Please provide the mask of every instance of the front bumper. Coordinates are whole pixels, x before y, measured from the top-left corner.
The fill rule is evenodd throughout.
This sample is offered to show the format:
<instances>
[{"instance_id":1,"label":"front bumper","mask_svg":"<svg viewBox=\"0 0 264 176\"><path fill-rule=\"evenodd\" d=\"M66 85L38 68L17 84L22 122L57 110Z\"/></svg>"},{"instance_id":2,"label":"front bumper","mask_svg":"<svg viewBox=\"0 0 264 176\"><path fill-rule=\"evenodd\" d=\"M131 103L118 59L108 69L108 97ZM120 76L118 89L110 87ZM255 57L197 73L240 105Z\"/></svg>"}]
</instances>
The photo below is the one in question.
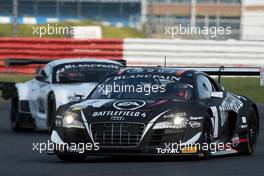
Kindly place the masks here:
<instances>
[{"instance_id":1,"label":"front bumper","mask_svg":"<svg viewBox=\"0 0 264 176\"><path fill-rule=\"evenodd\" d=\"M161 130L145 129L147 128L141 129L140 125L131 127L131 129L125 127L130 130L124 132L119 125L115 124L114 127L112 125L111 128L120 129L122 130L117 130L118 131L113 130L106 134L102 135L100 133L100 127L97 129L91 125L87 132L87 129L65 128L60 128L53 131L52 142L57 144L62 142L69 144L73 143L78 144L86 144L88 143L94 146L97 145L99 146L99 150L93 150L85 151L86 154L93 155L112 155L110 156L119 155L167 155L199 155L203 152L197 149L191 148L186 149L182 150L185 146L181 147L180 146L193 143L197 143L202 141L201 136L202 133L196 130L182 129ZM65 148L55 151L55 153L67 153ZM132 133L129 135L127 132L132 129ZM68 152L72 154L72 151ZM108 127L105 128L108 130Z\"/></svg>"}]
</instances>

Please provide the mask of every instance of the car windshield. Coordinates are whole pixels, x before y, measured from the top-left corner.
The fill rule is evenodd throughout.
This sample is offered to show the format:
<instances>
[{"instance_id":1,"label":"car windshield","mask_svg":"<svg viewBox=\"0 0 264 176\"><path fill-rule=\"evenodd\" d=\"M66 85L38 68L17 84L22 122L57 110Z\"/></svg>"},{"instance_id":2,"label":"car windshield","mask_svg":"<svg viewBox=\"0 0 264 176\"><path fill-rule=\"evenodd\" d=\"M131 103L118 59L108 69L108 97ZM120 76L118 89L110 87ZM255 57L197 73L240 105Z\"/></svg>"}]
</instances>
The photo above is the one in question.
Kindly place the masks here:
<instances>
[{"instance_id":1,"label":"car windshield","mask_svg":"<svg viewBox=\"0 0 264 176\"><path fill-rule=\"evenodd\" d=\"M100 82L106 78L108 76L113 73L118 71L120 67L118 64L100 63L69 63L71 64L67 64L61 65L55 69L54 79L56 83L74 83L93 82Z\"/></svg>"},{"instance_id":2,"label":"car windshield","mask_svg":"<svg viewBox=\"0 0 264 176\"><path fill-rule=\"evenodd\" d=\"M112 77L107 79L104 83L98 85L93 92L89 97L93 99L152 99L173 99L188 100L192 98L192 94L193 86L182 81L170 80L171 79L149 78L128 78L116 80L115 77Z\"/></svg>"}]
</instances>

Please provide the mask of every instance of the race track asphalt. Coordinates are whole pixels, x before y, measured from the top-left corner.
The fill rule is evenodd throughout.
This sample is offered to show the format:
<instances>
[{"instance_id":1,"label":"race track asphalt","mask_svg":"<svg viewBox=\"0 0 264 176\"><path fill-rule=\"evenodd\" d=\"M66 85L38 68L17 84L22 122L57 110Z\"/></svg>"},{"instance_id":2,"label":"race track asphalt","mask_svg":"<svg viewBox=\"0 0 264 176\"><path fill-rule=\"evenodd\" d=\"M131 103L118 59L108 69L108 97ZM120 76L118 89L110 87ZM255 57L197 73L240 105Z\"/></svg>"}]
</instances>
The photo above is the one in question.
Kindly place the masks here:
<instances>
[{"instance_id":1,"label":"race track asphalt","mask_svg":"<svg viewBox=\"0 0 264 176\"><path fill-rule=\"evenodd\" d=\"M40 154L33 150L33 142L45 142L50 137L45 131L16 133L11 130L9 126L9 107L8 103L0 102L0 176L39 176L44 175L51 176L55 175L72 176L106 176L110 175L119 176L133 175L156 176L165 176L169 175L174 176L224 176L228 175L235 176L264 176L264 123L261 122L261 129L256 150L253 156L237 156L239 155L213 158L209 160L200 160L196 158L168 158L146 157L89 157L84 162L78 163L66 163L59 160L55 156L47 155L44 153ZM260 106L261 114L261 121L264 121L264 106Z\"/></svg>"}]
</instances>

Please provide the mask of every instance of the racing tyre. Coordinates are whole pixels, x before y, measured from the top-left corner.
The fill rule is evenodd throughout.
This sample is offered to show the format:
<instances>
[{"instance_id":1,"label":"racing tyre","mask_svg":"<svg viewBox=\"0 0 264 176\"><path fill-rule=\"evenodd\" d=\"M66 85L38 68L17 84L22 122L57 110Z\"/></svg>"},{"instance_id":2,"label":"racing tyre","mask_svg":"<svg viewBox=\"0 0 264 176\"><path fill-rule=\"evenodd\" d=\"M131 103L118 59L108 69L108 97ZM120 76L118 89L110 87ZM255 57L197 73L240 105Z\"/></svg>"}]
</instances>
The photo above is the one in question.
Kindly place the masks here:
<instances>
[{"instance_id":1,"label":"racing tyre","mask_svg":"<svg viewBox=\"0 0 264 176\"><path fill-rule=\"evenodd\" d=\"M208 113L206 113L205 116L205 118L203 130L203 142L208 144L209 147L213 139L213 130L211 120L211 115ZM209 159L211 157L211 153L210 148L208 150L204 150L203 153L203 159Z\"/></svg>"},{"instance_id":2,"label":"racing tyre","mask_svg":"<svg viewBox=\"0 0 264 176\"><path fill-rule=\"evenodd\" d=\"M17 94L11 99L10 119L10 123L11 127L14 131L19 131L23 129L20 125L19 109L17 108L19 108L18 105L19 102Z\"/></svg>"},{"instance_id":3,"label":"racing tyre","mask_svg":"<svg viewBox=\"0 0 264 176\"><path fill-rule=\"evenodd\" d=\"M87 155L81 154L56 154L59 159L63 161L70 162L80 162L84 160L86 160L84 159L88 156Z\"/></svg>"},{"instance_id":4,"label":"racing tyre","mask_svg":"<svg viewBox=\"0 0 264 176\"><path fill-rule=\"evenodd\" d=\"M244 154L247 155L252 155L254 153L256 145L257 136L258 130L258 126L257 115L254 109L252 108L251 107L249 114L248 122L247 135L247 139L244 148Z\"/></svg>"},{"instance_id":5,"label":"racing tyre","mask_svg":"<svg viewBox=\"0 0 264 176\"><path fill-rule=\"evenodd\" d=\"M35 125L33 121L32 122L32 117L28 114L24 114L19 112L19 100L18 95L16 92L15 94L11 100L10 118L10 123L11 129L17 132L20 131L33 131L35 129Z\"/></svg>"},{"instance_id":6,"label":"racing tyre","mask_svg":"<svg viewBox=\"0 0 264 176\"><path fill-rule=\"evenodd\" d=\"M56 108L56 103L54 94L50 94L49 98L48 99L48 123L47 121L48 125L48 131L51 133L54 127L55 122Z\"/></svg>"}]
</instances>

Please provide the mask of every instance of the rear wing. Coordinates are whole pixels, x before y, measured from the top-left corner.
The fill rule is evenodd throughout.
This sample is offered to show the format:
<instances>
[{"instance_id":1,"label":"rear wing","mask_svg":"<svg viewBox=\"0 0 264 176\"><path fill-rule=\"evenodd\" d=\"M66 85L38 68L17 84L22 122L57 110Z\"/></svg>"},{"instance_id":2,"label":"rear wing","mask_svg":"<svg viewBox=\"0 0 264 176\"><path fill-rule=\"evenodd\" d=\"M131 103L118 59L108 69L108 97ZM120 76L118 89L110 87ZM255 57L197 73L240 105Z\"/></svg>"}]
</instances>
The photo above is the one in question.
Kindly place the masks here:
<instances>
[{"instance_id":1,"label":"rear wing","mask_svg":"<svg viewBox=\"0 0 264 176\"><path fill-rule=\"evenodd\" d=\"M197 67L179 66L175 67L173 66L169 66L165 67L161 66L127 66L129 69L129 67L133 68L137 67L146 68L158 68L156 67L165 68L175 68L185 70L194 70L206 73L206 74L214 76L224 75L225 76L260 76L260 67L226 67L222 66L218 67Z\"/></svg>"},{"instance_id":2,"label":"rear wing","mask_svg":"<svg viewBox=\"0 0 264 176\"><path fill-rule=\"evenodd\" d=\"M21 58L15 59L9 58L11 59L5 59L5 65L8 66L15 66L32 65L45 65L52 61L53 61L55 60L44 59L40 60L32 59L25 59ZM126 66L126 60L114 60L112 61L116 61L120 63L124 66Z\"/></svg>"},{"instance_id":3,"label":"rear wing","mask_svg":"<svg viewBox=\"0 0 264 176\"><path fill-rule=\"evenodd\" d=\"M261 76L260 72L260 68L258 67L226 67L223 66L219 67L184 67L184 69L190 69L200 71L205 73L209 75L216 76L218 76L218 82L220 85L221 81L221 76Z\"/></svg>"},{"instance_id":4,"label":"rear wing","mask_svg":"<svg viewBox=\"0 0 264 176\"><path fill-rule=\"evenodd\" d=\"M228 76L259 76L260 74L260 68L258 67L226 67L223 66L219 67L179 67L179 68L195 70L199 71L204 72L209 75L213 75L217 76L221 75Z\"/></svg>"},{"instance_id":5,"label":"rear wing","mask_svg":"<svg viewBox=\"0 0 264 176\"><path fill-rule=\"evenodd\" d=\"M226 67L222 66L218 67L195 67L181 66L175 67L171 66L167 66L167 68L175 68L185 70L194 70L206 73L207 74L213 76L218 76L218 81L220 84L221 76L260 76L262 81L261 80L261 84L263 81L263 86L264 84L264 69L262 69L259 67ZM129 66L127 67L131 67L152 68L160 67L162 68L163 66L140 66ZM263 75L262 73L263 71Z\"/></svg>"},{"instance_id":6,"label":"rear wing","mask_svg":"<svg viewBox=\"0 0 264 176\"><path fill-rule=\"evenodd\" d=\"M16 58L18 59L13 59L9 58L11 59L5 59L5 65L8 66L16 66L31 65L43 65L47 64L52 61L54 60L45 60L47 59L40 60L28 59L24 59L20 58L22 59Z\"/></svg>"}]
</instances>

